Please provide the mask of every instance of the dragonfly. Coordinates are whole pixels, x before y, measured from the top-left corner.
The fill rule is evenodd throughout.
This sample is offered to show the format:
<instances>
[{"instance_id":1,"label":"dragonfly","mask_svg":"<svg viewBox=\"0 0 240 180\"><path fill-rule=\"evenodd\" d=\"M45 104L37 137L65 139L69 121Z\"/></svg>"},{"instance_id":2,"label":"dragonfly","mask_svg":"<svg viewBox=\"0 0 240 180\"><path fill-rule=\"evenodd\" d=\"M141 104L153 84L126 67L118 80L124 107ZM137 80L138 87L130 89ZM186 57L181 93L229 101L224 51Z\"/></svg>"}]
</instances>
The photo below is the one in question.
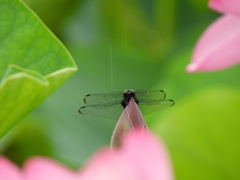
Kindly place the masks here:
<instances>
[{"instance_id":1,"label":"dragonfly","mask_svg":"<svg viewBox=\"0 0 240 180\"><path fill-rule=\"evenodd\" d=\"M166 99L166 93L162 90L154 90L150 91L140 90L136 91L129 89L131 90L126 90L123 92L115 92L103 94L87 94L84 98L84 102L86 105L79 108L78 112L81 114L85 115L105 118L112 119L119 119L119 118L121 114L128 104L131 98L134 98L135 102L138 106L143 115L147 115L154 112L173 106L175 104L174 100L168 99Z\"/></svg>"}]
</instances>

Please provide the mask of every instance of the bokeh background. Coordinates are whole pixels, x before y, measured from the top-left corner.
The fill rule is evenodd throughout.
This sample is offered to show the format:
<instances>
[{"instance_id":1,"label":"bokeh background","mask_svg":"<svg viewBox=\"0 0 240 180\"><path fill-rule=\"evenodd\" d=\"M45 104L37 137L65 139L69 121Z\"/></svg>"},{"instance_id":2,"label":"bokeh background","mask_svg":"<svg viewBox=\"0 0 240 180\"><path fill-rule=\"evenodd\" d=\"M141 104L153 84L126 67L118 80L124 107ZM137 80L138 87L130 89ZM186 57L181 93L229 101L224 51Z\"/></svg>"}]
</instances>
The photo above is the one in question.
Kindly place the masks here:
<instances>
[{"instance_id":1,"label":"bokeh background","mask_svg":"<svg viewBox=\"0 0 240 180\"><path fill-rule=\"evenodd\" d=\"M232 179L240 179L237 170L237 163L240 159L238 151L240 147L239 140L240 136L239 109L240 105L239 88L240 83L239 78L240 67L238 66L218 72L190 74L185 73L185 67L190 61L193 48L199 37L206 27L221 15L214 12L207 7L208 0L91 0L23 0L27 5L36 13L49 28L64 44L72 55L79 69L75 74L30 115L13 129L4 139L1 152L15 162L21 165L28 157L36 155L48 156L75 169L82 165L98 148L109 144L116 121L80 115L77 111L79 107L84 106L83 99L84 95L91 93L104 93L129 89L140 90L148 90L163 89L167 94L167 98L176 100L176 104L170 108L145 117L150 128L167 144L173 164L176 179Z\"/></svg>"}]
</instances>

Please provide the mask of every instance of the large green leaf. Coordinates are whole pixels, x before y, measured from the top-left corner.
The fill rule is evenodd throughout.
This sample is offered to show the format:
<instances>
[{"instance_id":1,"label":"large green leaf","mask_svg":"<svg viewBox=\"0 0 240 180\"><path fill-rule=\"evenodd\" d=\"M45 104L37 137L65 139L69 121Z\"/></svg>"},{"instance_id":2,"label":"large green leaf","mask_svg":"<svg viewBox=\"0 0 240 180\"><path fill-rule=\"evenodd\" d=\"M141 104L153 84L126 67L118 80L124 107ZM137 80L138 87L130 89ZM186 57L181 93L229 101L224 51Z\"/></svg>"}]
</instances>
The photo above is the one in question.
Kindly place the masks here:
<instances>
[{"instance_id":1,"label":"large green leaf","mask_svg":"<svg viewBox=\"0 0 240 180\"><path fill-rule=\"evenodd\" d=\"M55 90L74 72L78 69L67 51L61 43L44 25L34 13L23 4L17 0L0 0L0 75L1 79L0 90L0 138L7 132L18 122L35 108Z\"/></svg>"},{"instance_id":2,"label":"large green leaf","mask_svg":"<svg viewBox=\"0 0 240 180\"><path fill-rule=\"evenodd\" d=\"M240 116L239 110L240 104L240 89L217 87L213 87L198 92L192 95L187 97L181 102L176 102L175 109L174 107L163 116L161 117L161 121L154 121L151 127L161 134L169 148L172 158L177 180L214 180L212 179L224 180L228 179L235 180L240 179L239 169L240 155L239 151L240 147L240 120L239 122Z\"/></svg>"}]
</instances>

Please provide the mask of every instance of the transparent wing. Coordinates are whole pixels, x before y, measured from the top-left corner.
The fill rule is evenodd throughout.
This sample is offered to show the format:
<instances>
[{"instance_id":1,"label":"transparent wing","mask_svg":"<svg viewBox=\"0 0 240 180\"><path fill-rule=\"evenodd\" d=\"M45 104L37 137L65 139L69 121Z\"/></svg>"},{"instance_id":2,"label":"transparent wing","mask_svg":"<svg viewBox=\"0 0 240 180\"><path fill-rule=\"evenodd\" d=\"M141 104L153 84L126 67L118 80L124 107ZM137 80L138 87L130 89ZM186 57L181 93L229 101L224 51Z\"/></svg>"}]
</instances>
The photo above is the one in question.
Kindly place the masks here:
<instances>
[{"instance_id":1,"label":"transparent wing","mask_svg":"<svg viewBox=\"0 0 240 180\"><path fill-rule=\"evenodd\" d=\"M84 97L84 103L88 105L94 105L107 104L113 102L121 102L123 98L123 93L121 92L112 92L114 93L98 94L89 94Z\"/></svg>"},{"instance_id":2,"label":"transparent wing","mask_svg":"<svg viewBox=\"0 0 240 180\"><path fill-rule=\"evenodd\" d=\"M90 116L106 118L111 119L119 119L120 116L124 109L121 105L120 102L116 101L115 102L107 103L106 104L90 105L81 107L78 111L81 115L82 114Z\"/></svg>"},{"instance_id":3,"label":"transparent wing","mask_svg":"<svg viewBox=\"0 0 240 180\"><path fill-rule=\"evenodd\" d=\"M84 101L87 106L84 106L79 109L79 113L90 116L100 117L105 118L114 119L118 119L123 111L124 109L121 104L121 102L123 99L123 92L112 92L114 93L100 94L89 94L85 96ZM139 107L143 115L146 115L166 108L170 107L176 103L172 100L166 99L166 95L164 91L162 90L146 91L142 91L138 90L140 91L135 91L136 97L139 102Z\"/></svg>"},{"instance_id":4,"label":"transparent wing","mask_svg":"<svg viewBox=\"0 0 240 180\"><path fill-rule=\"evenodd\" d=\"M136 98L140 101L155 101L164 100L166 97L166 93L162 90L146 91L137 90L139 91L135 91Z\"/></svg>"},{"instance_id":5,"label":"transparent wing","mask_svg":"<svg viewBox=\"0 0 240 180\"><path fill-rule=\"evenodd\" d=\"M169 99L164 99L166 100L153 100L149 101L145 100L139 101L139 104L138 104L141 111L143 115L146 115L163 109L173 106L175 103L174 101Z\"/></svg>"}]
</instances>

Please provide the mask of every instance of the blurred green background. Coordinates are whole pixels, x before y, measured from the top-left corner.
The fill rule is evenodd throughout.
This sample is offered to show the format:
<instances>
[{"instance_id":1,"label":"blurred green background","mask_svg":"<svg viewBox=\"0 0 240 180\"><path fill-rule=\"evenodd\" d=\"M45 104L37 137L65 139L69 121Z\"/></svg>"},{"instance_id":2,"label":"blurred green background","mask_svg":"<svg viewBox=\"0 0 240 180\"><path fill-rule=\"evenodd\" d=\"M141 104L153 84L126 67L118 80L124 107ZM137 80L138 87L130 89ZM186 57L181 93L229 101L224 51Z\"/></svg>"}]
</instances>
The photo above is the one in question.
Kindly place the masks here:
<instances>
[{"instance_id":1,"label":"blurred green background","mask_svg":"<svg viewBox=\"0 0 240 180\"><path fill-rule=\"evenodd\" d=\"M109 145L110 140L116 121L84 116L77 113L78 108L84 105L83 96L89 93L103 93L115 91L122 91L127 89L146 90L163 89L167 94L167 98L176 100L176 104L170 108L145 117L151 129L163 139L169 149L176 179L232 179L240 179L237 166L240 159L238 151L240 147L239 140L240 136L239 109L240 105L239 88L240 82L238 76L240 69L239 65L219 72L190 74L185 73L185 68L191 59L191 55L194 45L204 29L220 15L207 8L207 0L118 0L25 0L25 2L42 20L64 44L72 55L78 66L79 70L62 86L30 115L10 132L3 140L2 152L12 160L21 165L27 157L35 155L42 155L51 157L75 169L81 165L100 147Z\"/></svg>"}]
</instances>

